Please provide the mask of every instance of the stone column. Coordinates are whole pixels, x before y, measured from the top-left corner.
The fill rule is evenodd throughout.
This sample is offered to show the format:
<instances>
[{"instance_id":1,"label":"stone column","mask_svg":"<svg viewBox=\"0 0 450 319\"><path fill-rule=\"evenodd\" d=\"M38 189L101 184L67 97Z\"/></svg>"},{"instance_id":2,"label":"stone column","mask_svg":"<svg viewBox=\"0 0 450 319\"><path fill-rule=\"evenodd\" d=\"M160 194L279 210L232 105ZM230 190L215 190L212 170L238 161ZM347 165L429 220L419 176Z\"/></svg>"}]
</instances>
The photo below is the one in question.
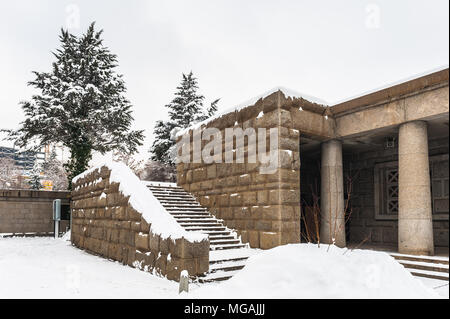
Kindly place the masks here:
<instances>
[{"instance_id":1,"label":"stone column","mask_svg":"<svg viewBox=\"0 0 450 319\"><path fill-rule=\"evenodd\" d=\"M321 163L321 218L320 241L323 243L332 243L334 241L337 246L342 247L346 247L345 230L344 193L343 186L342 143L338 140L331 140L322 144Z\"/></svg>"},{"instance_id":2,"label":"stone column","mask_svg":"<svg viewBox=\"0 0 450 319\"><path fill-rule=\"evenodd\" d=\"M400 253L433 255L434 251L432 218L430 179L428 149L427 124L422 121L415 121L401 125L399 131L399 202L398 225L398 248Z\"/></svg>"}]
</instances>

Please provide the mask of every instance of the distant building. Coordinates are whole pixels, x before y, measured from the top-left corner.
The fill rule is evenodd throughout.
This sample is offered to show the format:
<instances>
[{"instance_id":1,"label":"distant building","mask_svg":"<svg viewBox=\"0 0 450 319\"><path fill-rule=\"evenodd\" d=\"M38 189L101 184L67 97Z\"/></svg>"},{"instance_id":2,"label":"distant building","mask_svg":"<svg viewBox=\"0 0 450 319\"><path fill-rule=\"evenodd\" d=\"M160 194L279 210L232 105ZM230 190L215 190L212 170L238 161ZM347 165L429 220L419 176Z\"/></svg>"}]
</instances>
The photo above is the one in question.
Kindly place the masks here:
<instances>
[{"instance_id":1,"label":"distant building","mask_svg":"<svg viewBox=\"0 0 450 319\"><path fill-rule=\"evenodd\" d=\"M45 158L45 152L21 151L15 148L0 146L0 158L8 157L14 159L17 165L23 167L24 171L26 172L32 169L36 161L43 162Z\"/></svg>"}]
</instances>

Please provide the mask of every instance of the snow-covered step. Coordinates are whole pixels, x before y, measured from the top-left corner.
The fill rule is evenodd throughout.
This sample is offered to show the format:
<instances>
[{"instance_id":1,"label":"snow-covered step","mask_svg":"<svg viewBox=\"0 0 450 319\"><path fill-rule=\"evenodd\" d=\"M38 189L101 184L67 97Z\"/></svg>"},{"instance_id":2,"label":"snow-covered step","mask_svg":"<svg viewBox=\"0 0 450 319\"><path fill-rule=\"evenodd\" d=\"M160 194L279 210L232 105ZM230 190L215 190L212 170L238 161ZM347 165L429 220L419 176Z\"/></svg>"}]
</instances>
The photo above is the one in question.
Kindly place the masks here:
<instances>
[{"instance_id":1,"label":"snow-covered step","mask_svg":"<svg viewBox=\"0 0 450 319\"><path fill-rule=\"evenodd\" d=\"M215 230L220 231L224 231L226 230L225 227L215 226L195 226L193 227L186 227L184 228L188 231L210 231Z\"/></svg>"},{"instance_id":2,"label":"snow-covered step","mask_svg":"<svg viewBox=\"0 0 450 319\"><path fill-rule=\"evenodd\" d=\"M182 226L186 228L192 228L197 227L195 228L202 227L223 227L220 223L214 222L197 222L195 223L178 223Z\"/></svg>"},{"instance_id":3,"label":"snow-covered step","mask_svg":"<svg viewBox=\"0 0 450 319\"><path fill-rule=\"evenodd\" d=\"M218 262L240 258L247 258L255 254L257 251L256 249L244 248L242 249L235 249L225 250L211 251L209 257L210 263Z\"/></svg>"},{"instance_id":4,"label":"snow-covered step","mask_svg":"<svg viewBox=\"0 0 450 319\"><path fill-rule=\"evenodd\" d=\"M218 235L225 236L232 234L230 233L232 232L228 230L224 230L222 231L202 231L201 233L211 236L214 235L220 236Z\"/></svg>"},{"instance_id":5,"label":"snow-covered step","mask_svg":"<svg viewBox=\"0 0 450 319\"><path fill-rule=\"evenodd\" d=\"M168 206L173 205L171 206L180 205L187 205L192 206L192 205L196 206L200 206L198 203L193 200L188 201L186 200L172 201L174 200L164 200L158 199L161 203L164 206Z\"/></svg>"},{"instance_id":6,"label":"snow-covered step","mask_svg":"<svg viewBox=\"0 0 450 319\"><path fill-rule=\"evenodd\" d=\"M207 212L206 209L198 205L182 205L166 204L162 204L162 205L166 210L171 212L175 211L200 212Z\"/></svg>"},{"instance_id":7,"label":"snow-covered step","mask_svg":"<svg viewBox=\"0 0 450 319\"><path fill-rule=\"evenodd\" d=\"M427 262L410 261L402 260L399 262L406 268L414 269L425 270L436 272L449 273L449 265L439 264Z\"/></svg>"},{"instance_id":8,"label":"snow-covered step","mask_svg":"<svg viewBox=\"0 0 450 319\"><path fill-rule=\"evenodd\" d=\"M242 259L238 261L231 260L233 261L228 261L217 263L210 265L210 269L209 272L212 273L220 271L225 271L225 272L229 271L233 271L241 269L245 267L245 259Z\"/></svg>"},{"instance_id":9,"label":"snow-covered step","mask_svg":"<svg viewBox=\"0 0 450 319\"><path fill-rule=\"evenodd\" d=\"M177 219L190 218L208 218L211 216L207 213L193 213L189 214L183 213L171 213L172 216Z\"/></svg>"},{"instance_id":10,"label":"snow-covered step","mask_svg":"<svg viewBox=\"0 0 450 319\"><path fill-rule=\"evenodd\" d=\"M171 207L165 207L168 212L206 212L206 209L202 207L201 206L197 208L195 207L180 207L175 206Z\"/></svg>"},{"instance_id":11,"label":"snow-covered step","mask_svg":"<svg viewBox=\"0 0 450 319\"><path fill-rule=\"evenodd\" d=\"M239 270L234 270L236 271L218 271L213 273L209 273L205 276L203 277L199 277L198 280L201 283L208 283L212 282L228 280L229 279L236 274Z\"/></svg>"},{"instance_id":12,"label":"snow-covered step","mask_svg":"<svg viewBox=\"0 0 450 319\"><path fill-rule=\"evenodd\" d=\"M207 222L218 222L217 220L212 218L208 216L192 217L184 217L174 216L178 223L195 223L200 222L198 223Z\"/></svg>"},{"instance_id":13,"label":"snow-covered step","mask_svg":"<svg viewBox=\"0 0 450 319\"><path fill-rule=\"evenodd\" d=\"M172 197L166 196L163 197L155 196L159 201L164 202L172 202L176 204L176 203L181 201L181 202L185 201L190 202L195 202L195 199L187 197L183 197L175 196Z\"/></svg>"},{"instance_id":14,"label":"snow-covered step","mask_svg":"<svg viewBox=\"0 0 450 319\"><path fill-rule=\"evenodd\" d=\"M389 253L394 258L415 276L423 277L428 278L449 281L449 258L444 256L421 256L404 254L396 253Z\"/></svg>"},{"instance_id":15,"label":"snow-covered step","mask_svg":"<svg viewBox=\"0 0 450 319\"><path fill-rule=\"evenodd\" d=\"M398 260L416 261L419 262L429 262L441 264L449 265L449 257L441 256L420 256L404 254L392 253L390 253L391 256Z\"/></svg>"},{"instance_id":16,"label":"snow-covered step","mask_svg":"<svg viewBox=\"0 0 450 319\"><path fill-rule=\"evenodd\" d=\"M240 244L226 244L210 245L210 250L217 251L215 250L220 250L235 249L244 248L248 245L239 243Z\"/></svg>"},{"instance_id":17,"label":"snow-covered step","mask_svg":"<svg viewBox=\"0 0 450 319\"><path fill-rule=\"evenodd\" d=\"M234 239L210 239L210 244L213 245L233 244L239 244L240 242L240 240L238 239L232 238Z\"/></svg>"},{"instance_id":18,"label":"snow-covered step","mask_svg":"<svg viewBox=\"0 0 450 319\"><path fill-rule=\"evenodd\" d=\"M449 281L449 274L440 272L426 270L414 269L409 269L412 275L422 277L434 279L444 280L445 281Z\"/></svg>"},{"instance_id":19,"label":"snow-covered step","mask_svg":"<svg viewBox=\"0 0 450 319\"><path fill-rule=\"evenodd\" d=\"M210 242L210 269L205 275L199 278L199 282L208 282L225 280L230 278L238 271L243 268L248 257L255 251L250 249L247 244L243 244L237 233L229 229L224 225L224 221L210 214L207 210L198 203L192 195L186 192L181 188L157 186L148 186L154 195L170 215L187 231L197 232L207 234Z\"/></svg>"}]
</instances>

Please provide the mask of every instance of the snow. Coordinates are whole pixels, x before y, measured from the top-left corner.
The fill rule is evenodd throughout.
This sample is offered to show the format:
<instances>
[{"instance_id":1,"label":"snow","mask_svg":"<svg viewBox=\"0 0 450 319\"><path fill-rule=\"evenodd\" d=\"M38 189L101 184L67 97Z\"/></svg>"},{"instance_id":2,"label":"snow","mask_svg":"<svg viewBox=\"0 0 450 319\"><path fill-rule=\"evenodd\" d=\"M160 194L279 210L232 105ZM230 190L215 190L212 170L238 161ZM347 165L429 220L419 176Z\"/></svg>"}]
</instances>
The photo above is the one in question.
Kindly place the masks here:
<instances>
[{"instance_id":1,"label":"snow","mask_svg":"<svg viewBox=\"0 0 450 319\"><path fill-rule=\"evenodd\" d=\"M316 97L301 93L285 87L278 86L242 103L235 106L227 109L221 112L218 112L213 116L203 121L194 124L187 128L178 130L175 135L179 137L183 135L192 129L193 130L197 129L215 119L219 118L224 115L234 112L239 111L244 108L255 104L258 100L263 99L268 96L275 92L280 91L287 97L295 98L299 98L301 97L311 102L326 106L329 103L325 101ZM258 118L262 116L260 112Z\"/></svg>"},{"instance_id":2,"label":"snow","mask_svg":"<svg viewBox=\"0 0 450 319\"><path fill-rule=\"evenodd\" d=\"M12 238L0 238L0 298L242 298L247 297L252 299L264 297L269 298L439 298L437 292L448 299L448 282L424 278L417 279L386 253L363 250L348 251L341 249L324 245L319 250L316 245L306 244L297 244L287 245L264 251L253 249L235 249L245 255L251 255L243 270L235 272L235 276L228 281L208 284L190 284L189 293L178 294L179 283L100 257L92 255L71 245L67 237L56 239L48 237L14 237ZM225 251L210 252L216 260L236 254Z\"/></svg>"},{"instance_id":3,"label":"snow","mask_svg":"<svg viewBox=\"0 0 450 319\"><path fill-rule=\"evenodd\" d=\"M357 95L352 96L348 98L342 99L344 100L339 100L333 103L333 106L336 105L340 104L359 98L379 91L410 81L429 75L433 73L441 71L449 68L449 65L447 64L424 72L418 73L414 75L392 82L387 83L374 89L369 90Z\"/></svg>"},{"instance_id":4,"label":"snow","mask_svg":"<svg viewBox=\"0 0 450 319\"><path fill-rule=\"evenodd\" d=\"M153 194L145 185L123 162L106 162L90 169L73 178L72 181L75 184L77 180L97 170L104 166L108 167L111 171L110 178L110 182L120 183L119 191L125 196L130 196L129 200L129 204L140 213L145 220L151 225L150 231L154 234L160 235L163 238L169 238L173 240L183 238L191 242L199 242L207 239L207 235L194 232L189 232L179 225L173 216L169 214L159 201L155 198Z\"/></svg>"},{"instance_id":5,"label":"snow","mask_svg":"<svg viewBox=\"0 0 450 319\"><path fill-rule=\"evenodd\" d=\"M178 295L178 283L103 258L92 255L70 245L68 241L46 237L22 238L0 238L0 299L5 298L123 298L172 298Z\"/></svg>"},{"instance_id":6,"label":"snow","mask_svg":"<svg viewBox=\"0 0 450 319\"><path fill-rule=\"evenodd\" d=\"M142 181L143 184L147 186L154 186L171 187L178 187L176 183L168 182L150 181Z\"/></svg>"},{"instance_id":7,"label":"snow","mask_svg":"<svg viewBox=\"0 0 450 319\"><path fill-rule=\"evenodd\" d=\"M386 253L367 250L355 250L351 251L333 246L323 245L319 248L312 244L289 244L255 254L249 258L244 269L240 271L229 280L219 285L215 284L206 285L183 296L197 298L343 298L441 298L433 289L427 287L418 279L414 277L392 257Z\"/></svg>"}]
</instances>

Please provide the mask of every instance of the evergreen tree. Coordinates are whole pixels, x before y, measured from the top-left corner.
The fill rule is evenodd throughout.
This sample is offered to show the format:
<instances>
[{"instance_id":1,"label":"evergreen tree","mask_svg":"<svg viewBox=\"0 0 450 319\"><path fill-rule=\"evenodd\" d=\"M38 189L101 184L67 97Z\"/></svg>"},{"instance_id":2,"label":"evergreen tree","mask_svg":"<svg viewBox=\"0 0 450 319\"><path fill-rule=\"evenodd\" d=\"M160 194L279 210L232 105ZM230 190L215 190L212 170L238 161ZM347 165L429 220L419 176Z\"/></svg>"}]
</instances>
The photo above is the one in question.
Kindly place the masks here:
<instances>
[{"instance_id":1,"label":"evergreen tree","mask_svg":"<svg viewBox=\"0 0 450 319\"><path fill-rule=\"evenodd\" d=\"M38 89L41 93L32 97L31 101L26 101L21 103L26 118L17 131L9 131L9 139L15 140L17 146L24 147L35 141L35 149L54 143L61 143L71 150L69 162L65 166L68 172L69 184L70 189L72 178L87 169L94 150L103 153L113 150L131 153L137 151L137 146L142 145L143 131L131 131L130 127L133 120L130 101L125 98L126 87L122 75L116 74L117 58L104 44L101 37L102 31L95 31L93 22L85 34L77 37L62 29L60 37L61 48L53 53L56 59L50 72L33 72L36 78L28 84Z\"/></svg>"},{"instance_id":2,"label":"evergreen tree","mask_svg":"<svg viewBox=\"0 0 450 319\"><path fill-rule=\"evenodd\" d=\"M30 173L30 179L28 182L30 186L31 189L38 190L42 188L41 179L41 175L40 177L41 172L41 168L39 164L35 161L33 168Z\"/></svg>"},{"instance_id":3,"label":"evergreen tree","mask_svg":"<svg viewBox=\"0 0 450 319\"><path fill-rule=\"evenodd\" d=\"M43 167L43 171L46 179L51 180L53 184L53 190L63 190L67 189L67 175L63 166L62 162L57 159L57 155L54 147L48 159L44 162Z\"/></svg>"},{"instance_id":4,"label":"evergreen tree","mask_svg":"<svg viewBox=\"0 0 450 319\"><path fill-rule=\"evenodd\" d=\"M168 104L164 106L169 109L169 121L157 121L154 130L155 140L152 145L151 152L152 154L151 159L171 166L175 165L173 155L175 147L175 139L172 135L174 128L181 129L186 128L195 123L205 120L213 115L217 110L217 105L220 99L213 101L209 107L205 110L204 105L204 96L197 93L198 87L197 79L191 71L189 74L182 74L182 79L181 84L177 88L174 99Z\"/></svg>"}]
</instances>

